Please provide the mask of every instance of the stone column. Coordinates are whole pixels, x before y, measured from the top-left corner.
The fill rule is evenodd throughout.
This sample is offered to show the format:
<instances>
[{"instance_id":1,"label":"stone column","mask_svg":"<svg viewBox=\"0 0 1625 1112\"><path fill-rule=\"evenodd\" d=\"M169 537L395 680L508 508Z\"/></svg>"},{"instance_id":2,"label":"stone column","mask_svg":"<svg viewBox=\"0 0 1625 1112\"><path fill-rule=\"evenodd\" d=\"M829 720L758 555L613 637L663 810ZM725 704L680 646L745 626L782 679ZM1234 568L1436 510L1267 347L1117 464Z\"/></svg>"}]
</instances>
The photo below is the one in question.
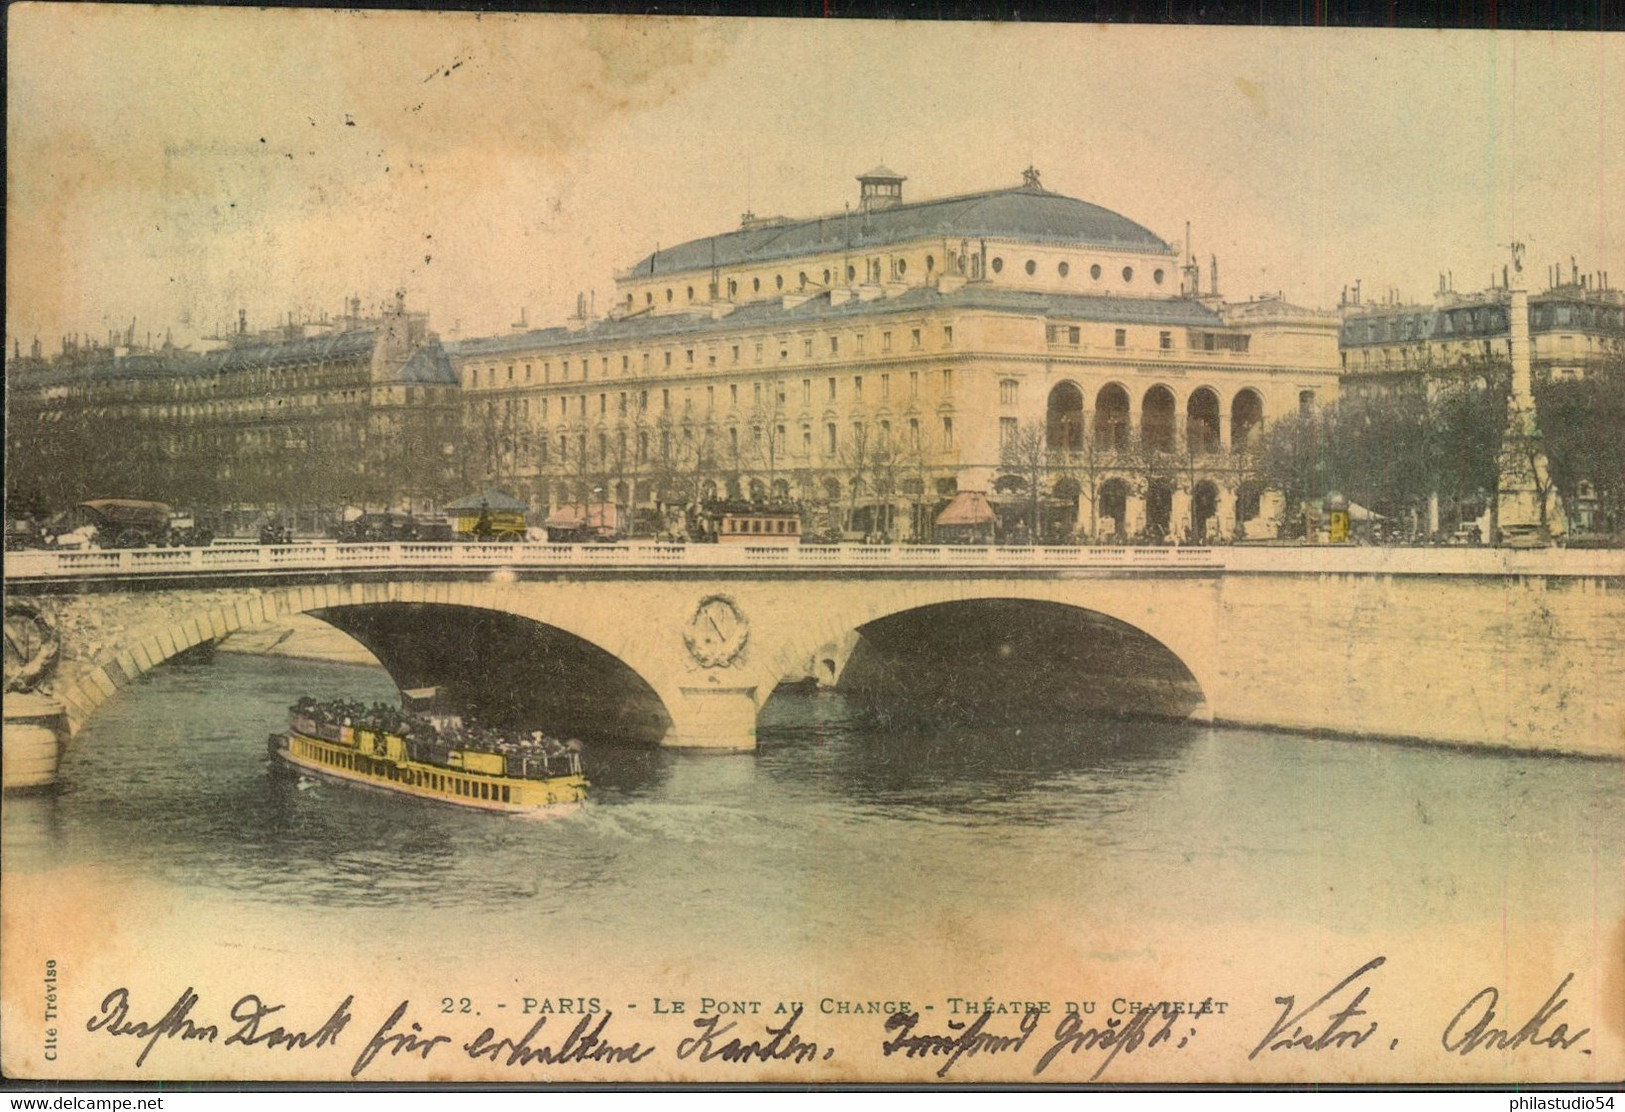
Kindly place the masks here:
<instances>
[{"instance_id":1,"label":"stone column","mask_svg":"<svg viewBox=\"0 0 1625 1112\"><path fill-rule=\"evenodd\" d=\"M1543 545L1549 541L1550 517L1543 523L1541 489L1549 486L1546 458L1539 446L1532 386L1527 292L1521 289L1510 290L1509 327L1512 370L1512 387L1508 405L1507 425L1498 464L1497 518L1503 541L1524 546Z\"/></svg>"},{"instance_id":2,"label":"stone column","mask_svg":"<svg viewBox=\"0 0 1625 1112\"><path fill-rule=\"evenodd\" d=\"M1259 513L1253 528L1264 534L1273 536L1282 527L1285 510L1285 500L1281 493L1275 490L1266 490L1261 493Z\"/></svg>"},{"instance_id":3,"label":"stone column","mask_svg":"<svg viewBox=\"0 0 1625 1112\"><path fill-rule=\"evenodd\" d=\"M1237 498L1235 489L1219 484L1213 528L1220 537L1227 539L1234 538L1236 531L1236 512Z\"/></svg>"},{"instance_id":4,"label":"stone column","mask_svg":"<svg viewBox=\"0 0 1625 1112\"><path fill-rule=\"evenodd\" d=\"M1126 536L1132 537L1145 528L1145 500L1139 495L1129 494L1125 500L1125 504L1123 530Z\"/></svg>"},{"instance_id":5,"label":"stone column","mask_svg":"<svg viewBox=\"0 0 1625 1112\"><path fill-rule=\"evenodd\" d=\"M1169 529L1172 537L1183 540L1187 529L1191 527L1192 499L1190 493L1176 487L1172 493Z\"/></svg>"}]
</instances>

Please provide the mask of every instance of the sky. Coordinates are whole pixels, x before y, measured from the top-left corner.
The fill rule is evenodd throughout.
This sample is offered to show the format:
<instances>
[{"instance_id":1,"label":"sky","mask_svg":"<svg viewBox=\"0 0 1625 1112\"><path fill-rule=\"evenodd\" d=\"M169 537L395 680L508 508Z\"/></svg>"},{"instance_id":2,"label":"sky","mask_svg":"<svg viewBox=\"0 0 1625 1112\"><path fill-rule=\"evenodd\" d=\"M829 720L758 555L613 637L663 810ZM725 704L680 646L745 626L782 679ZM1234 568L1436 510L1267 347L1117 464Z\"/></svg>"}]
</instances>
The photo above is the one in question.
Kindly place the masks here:
<instances>
[{"instance_id":1,"label":"sky","mask_svg":"<svg viewBox=\"0 0 1625 1112\"><path fill-rule=\"evenodd\" d=\"M33 3L10 9L8 52L6 345L39 337L50 354L68 332L102 339L112 327L193 343L247 312L251 328L340 309L350 295L376 307L401 289L447 339L563 322L583 291L601 312L613 300L614 276L653 249L736 228L741 214L817 216L857 200L856 175L881 162L905 175L909 200L1015 185L1032 164L1047 188L1117 210L1178 245L1189 220L1198 256L1218 255L1222 292L1234 299L1279 290L1295 303L1330 308L1357 278L1367 298L1429 299L1446 270L1462 292L1485 287L1515 238L1528 244L1527 282L1540 289L1551 262L1625 278L1625 36L1544 33L1307 30L224 9Z\"/></svg>"}]
</instances>

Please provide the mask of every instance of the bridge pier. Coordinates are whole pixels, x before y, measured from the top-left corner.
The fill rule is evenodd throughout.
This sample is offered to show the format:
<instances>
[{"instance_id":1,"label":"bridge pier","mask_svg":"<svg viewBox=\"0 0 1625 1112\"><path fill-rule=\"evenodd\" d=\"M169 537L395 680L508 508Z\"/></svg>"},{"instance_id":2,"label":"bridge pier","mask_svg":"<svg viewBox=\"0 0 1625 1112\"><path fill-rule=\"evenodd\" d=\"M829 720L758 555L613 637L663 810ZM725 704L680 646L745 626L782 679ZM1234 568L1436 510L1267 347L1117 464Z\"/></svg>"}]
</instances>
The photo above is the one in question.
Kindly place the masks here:
<instances>
[{"instance_id":1,"label":"bridge pier","mask_svg":"<svg viewBox=\"0 0 1625 1112\"><path fill-rule=\"evenodd\" d=\"M661 743L665 747L709 750L718 752L755 750L756 746L756 718L759 707L757 686L723 686L718 683L714 686L680 686L677 698L666 700L673 724Z\"/></svg>"},{"instance_id":2,"label":"bridge pier","mask_svg":"<svg viewBox=\"0 0 1625 1112\"><path fill-rule=\"evenodd\" d=\"M65 710L61 703L37 693L7 692L4 698L3 736L0 740L0 747L3 751L3 787L6 792L45 789L55 785L61 752L68 733Z\"/></svg>"}]
</instances>

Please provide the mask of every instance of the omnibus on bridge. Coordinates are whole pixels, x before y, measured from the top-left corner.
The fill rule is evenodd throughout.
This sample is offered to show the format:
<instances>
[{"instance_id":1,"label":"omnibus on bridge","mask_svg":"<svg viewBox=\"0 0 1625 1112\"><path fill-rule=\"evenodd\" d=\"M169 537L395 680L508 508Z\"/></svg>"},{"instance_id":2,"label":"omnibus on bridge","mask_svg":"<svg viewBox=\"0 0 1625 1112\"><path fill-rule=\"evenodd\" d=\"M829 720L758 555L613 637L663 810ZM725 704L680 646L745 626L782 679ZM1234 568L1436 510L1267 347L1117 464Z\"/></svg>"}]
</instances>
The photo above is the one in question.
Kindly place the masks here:
<instances>
[{"instance_id":1,"label":"omnibus on bridge","mask_svg":"<svg viewBox=\"0 0 1625 1112\"><path fill-rule=\"evenodd\" d=\"M720 516L717 529L717 543L727 545L748 545L771 544L793 545L801 543L801 516L796 510L752 510L726 510Z\"/></svg>"}]
</instances>

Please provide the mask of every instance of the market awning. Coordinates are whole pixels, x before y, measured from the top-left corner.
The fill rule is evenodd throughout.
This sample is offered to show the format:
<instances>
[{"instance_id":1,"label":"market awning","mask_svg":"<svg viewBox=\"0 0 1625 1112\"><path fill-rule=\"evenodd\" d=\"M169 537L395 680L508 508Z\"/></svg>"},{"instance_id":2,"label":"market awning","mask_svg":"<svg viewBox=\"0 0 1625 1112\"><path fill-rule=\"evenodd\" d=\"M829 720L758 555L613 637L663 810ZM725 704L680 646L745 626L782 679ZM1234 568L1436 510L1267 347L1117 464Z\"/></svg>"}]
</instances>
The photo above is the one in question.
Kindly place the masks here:
<instances>
[{"instance_id":1,"label":"market awning","mask_svg":"<svg viewBox=\"0 0 1625 1112\"><path fill-rule=\"evenodd\" d=\"M936 520L937 526L975 526L992 525L996 520L994 512L985 494L978 491L962 491L955 495Z\"/></svg>"},{"instance_id":2,"label":"market awning","mask_svg":"<svg viewBox=\"0 0 1625 1112\"><path fill-rule=\"evenodd\" d=\"M500 490L490 488L480 494L472 495L451 503L444 507L447 512L478 512L483 509L492 512L525 512L529 508L527 504Z\"/></svg>"},{"instance_id":3,"label":"market awning","mask_svg":"<svg viewBox=\"0 0 1625 1112\"><path fill-rule=\"evenodd\" d=\"M168 525L171 512L169 504L151 501L127 499L93 499L79 504L91 511L107 523L114 525L132 525L148 527L159 527Z\"/></svg>"},{"instance_id":4,"label":"market awning","mask_svg":"<svg viewBox=\"0 0 1625 1112\"><path fill-rule=\"evenodd\" d=\"M609 503L599 503L586 506L576 504L561 506L546 519L545 526L550 529L570 530L583 528L596 529L616 529L618 525L617 507Z\"/></svg>"}]
</instances>

